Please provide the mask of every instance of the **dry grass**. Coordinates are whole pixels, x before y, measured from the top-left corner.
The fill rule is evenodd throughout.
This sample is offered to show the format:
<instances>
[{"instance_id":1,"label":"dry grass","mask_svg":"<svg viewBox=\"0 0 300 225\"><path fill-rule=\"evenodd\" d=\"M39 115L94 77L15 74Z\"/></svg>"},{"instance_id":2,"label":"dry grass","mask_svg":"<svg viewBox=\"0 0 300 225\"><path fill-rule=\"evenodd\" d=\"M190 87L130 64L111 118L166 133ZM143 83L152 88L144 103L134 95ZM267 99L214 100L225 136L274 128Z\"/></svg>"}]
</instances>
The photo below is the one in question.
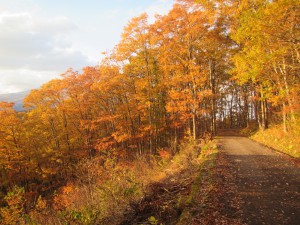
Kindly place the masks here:
<instances>
[{"instance_id":1,"label":"dry grass","mask_svg":"<svg viewBox=\"0 0 300 225\"><path fill-rule=\"evenodd\" d=\"M203 207L202 203L209 197L211 191L214 187L213 180L213 170L216 165L216 157L218 152L217 147L214 141L202 146L202 153L197 157L198 163L197 175L191 188L191 192L185 202L186 207L184 209L179 219L177 224L196 224L192 222L195 216L203 211Z\"/></svg>"},{"instance_id":2,"label":"dry grass","mask_svg":"<svg viewBox=\"0 0 300 225\"><path fill-rule=\"evenodd\" d=\"M275 125L264 131L258 131L253 135L250 138L254 140L264 144L286 154L287 154L295 158L300 158L300 125L296 124L293 124L290 128L288 133L283 132L282 126L276 125L275 127Z\"/></svg>"},{"instance_id":3,"label":"dry grass","mask_svg":"<svg viewBox=\"0 0 300 225\"><path fill-rule=\"evenodd\" d=\"M57 191L52 203L43 209L35 210L30 213L31 219L29 224L118 224L123 218L124 213L128 208L132 202L139 202L145 195L149 184L162 181L167 177L173 175L203 160L199 157L201 148L199 143L193 143L187 142L180 146L180 151L173 157L164 150L158 155L149 159L141 158L133 161L119 160L109 158L104 163L98 163L102 160L95 158L92 160L84 160L77 166L77 179L69 183Z\"/></svg>"}]
</instances>

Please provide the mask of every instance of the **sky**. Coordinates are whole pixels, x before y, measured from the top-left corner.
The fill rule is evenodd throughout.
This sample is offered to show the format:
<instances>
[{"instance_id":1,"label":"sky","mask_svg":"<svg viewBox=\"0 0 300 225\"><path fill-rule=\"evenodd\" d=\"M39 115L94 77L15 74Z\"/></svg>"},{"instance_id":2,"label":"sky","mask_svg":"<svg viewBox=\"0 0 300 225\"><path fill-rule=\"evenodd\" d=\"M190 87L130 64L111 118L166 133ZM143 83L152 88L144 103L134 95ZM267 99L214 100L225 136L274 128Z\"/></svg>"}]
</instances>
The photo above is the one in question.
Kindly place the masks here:
<instances>
[{"instance_id":1,"label":"sky","mask_svg":"<svg viewBox=\"0 0 300 225\"><path fill-rule=\"evenodd\" d=\"M94 66L100 63L103 56L101 53L112 49L119 41L123 29L128 23L130 19L144 12L148 13L151 21L155 14L166 14L171 8L175 1L172 0L58 0L0 0L0 94L5 93L10 93L34 89L65 72L69 67L79 71L86 66Z\"/></svg>"}]
</instances>

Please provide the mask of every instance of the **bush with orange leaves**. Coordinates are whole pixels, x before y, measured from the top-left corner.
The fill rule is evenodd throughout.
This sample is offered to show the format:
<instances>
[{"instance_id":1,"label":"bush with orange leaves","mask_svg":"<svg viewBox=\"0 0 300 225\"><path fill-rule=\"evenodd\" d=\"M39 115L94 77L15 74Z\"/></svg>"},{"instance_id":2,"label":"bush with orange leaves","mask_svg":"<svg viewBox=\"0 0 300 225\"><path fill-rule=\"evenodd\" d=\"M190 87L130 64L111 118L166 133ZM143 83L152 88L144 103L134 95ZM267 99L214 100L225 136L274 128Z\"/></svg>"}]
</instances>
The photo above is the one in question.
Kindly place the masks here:
<instances>
[{"instance_id":1,"label":"bush with orange leaves","mask_svg":"<svg viewBox=\"0 0 300 225\"><path fill-rule=\"evenodd\" d=\"M25 191L23 187L14 186L12 190L8 192L4 199L5 199L7 206L2 208L0 208L0 224L6 225L19 224L25 224L25 212L24 208L25 200Z\"/></svg>"},{"instance_id":2,"label":"bush with orange leaves","mask_svg":"<svg viewBox=\"0 0 300 225\"><path fill-rule=\"evenodd\" d=\"M172 153L171 155L170 150L164 149L160 149L158 152L161 159L164 160L169 161L172 157Z\"/></svg>"},{"instance_id":3,"label":"bush with orange leaves","mask_svg":"<svg viewBox=\"0 0 300 225\"><path fill-rule=\"evenodd\" d=\"M146 194L149 184L162 180L170 174L188 167L190 163L193 163L193 158L197 158L200 152L198 144L193 142L180 145L180 151L173 157L170 149L160 149L157 156L146 156L137 158L133 160L117 157L112 153L106 159L102 157L96 157L92 159L83 159L77 166L75 170L76 179L70 181L64 186L57 190L53 203L53 207L42 217L42 213L38 212L33 220L38 224L48 224L55 223L62 224L66 223L71 224L118 224L123 218L124 213L129 206L131 202L139 202ZM48 223L47 220L52 222Z\"/></svg>"},{"instance_id":4,"label":"bush with orange leaves","mask_svg":"<svg viewBox=\"0 0 300 225\"><path fill-rule=\"evenodd\" d=\"M75 189L73 184L68 184L59 189L60 194L55 195L54 198L54 209L57 210L63 210L69 207L71 206L69 205L73 205L75 199L73 198Z\"/></svg>"}]
</instances>

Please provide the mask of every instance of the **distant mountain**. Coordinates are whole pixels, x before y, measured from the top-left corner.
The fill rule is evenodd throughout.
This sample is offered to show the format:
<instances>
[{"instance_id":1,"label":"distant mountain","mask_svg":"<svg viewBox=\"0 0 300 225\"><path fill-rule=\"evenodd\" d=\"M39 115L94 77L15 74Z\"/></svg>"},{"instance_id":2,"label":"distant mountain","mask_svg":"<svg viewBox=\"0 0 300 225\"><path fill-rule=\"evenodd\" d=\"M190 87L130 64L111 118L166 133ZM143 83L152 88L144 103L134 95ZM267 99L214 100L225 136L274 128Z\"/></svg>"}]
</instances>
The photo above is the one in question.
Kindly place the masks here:
<instances>
[{"instance_id":1,"label":"distant mountain","mask_svg":"<svg viewBox=\"0 0 300 225\"><path fill-rule=\"evenodd\" d=\"M12 93L4 94L0 94L0 102L3 101L10 102L14 102L15 104L14 108L18 111L23 111L23 99L28 95L30 91L24 91L22 92Z\"/></svg>"}]
</instances>

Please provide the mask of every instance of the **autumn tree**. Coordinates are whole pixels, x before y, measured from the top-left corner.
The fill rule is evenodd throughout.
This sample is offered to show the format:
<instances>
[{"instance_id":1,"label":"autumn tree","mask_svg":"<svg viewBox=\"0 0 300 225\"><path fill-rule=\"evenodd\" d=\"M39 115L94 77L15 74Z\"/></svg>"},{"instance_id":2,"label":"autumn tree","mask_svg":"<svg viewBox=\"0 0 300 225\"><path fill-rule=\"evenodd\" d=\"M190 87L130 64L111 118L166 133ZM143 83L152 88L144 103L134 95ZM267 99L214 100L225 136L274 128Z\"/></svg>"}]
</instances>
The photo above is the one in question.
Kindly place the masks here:
<instances>
[{"instance_id":1,"label":"autumn tree","mask_svg":"<svg viewBox=\"0 0 300 225\"><path fill-rule=\"evenodd\" d=\"M299 86L299 46L298 42L299 30L296 25L299 24L299 6L298 1L289 1L281 0L276 2L264 1L258 1L254 3L246 2L240 6L242 10L238 18L238 27L232 34L232 38L242 47L240 52L235 55L233 59L236 67L234 71L237 79L242 83L248 82L250 80L254 86L260 102L258 106L259 114L258 118L261 129L267 128L270 105L276 106L280 106L283 120L283 129L287 133L287 121L296 122L295 110L298 108L299 94L298 90Z\"/></svg>"},{"instance_id":2,"label":"autumn tree","mask_svg":"<svg viewBox=\"0 0 300 225\"><path fill-rule=\"evenodd\" d=\"M26 158L26 153L24 150L24 142L22 122L22 116L16 112L13 108L13 103L4 102L0 102L0 169L1 173L0 178L0 186L5 187L8 185L16 184L16 182L24 181L26 178L25 174Z\"/></svg>"},{"instance_id":3,"label":"autumn tree","mask_svg":"<svg viewBox=\"0 0 300 225\"><path fill-rule=\"evenodd\" d=\"M139 147L141 151L141 146L149 145L148 146L150 153L155 153L159 140L158 134L163 130L165 125L164 118L164 97L165 93L162 81L162 75L158 63L158 55L157 46L155 46L150 26L147 21L147 14L143 14L140 16L132 19L128 25L124 30L121 41L116 50L117 55L117 59L122 67L123 72L123 76L130 88L130 96L127 97L126 101L129 101L134 108L136 119L130 120L135 122L133 128L136 137L140 135Z\"/></svg>"}]
</instances>

